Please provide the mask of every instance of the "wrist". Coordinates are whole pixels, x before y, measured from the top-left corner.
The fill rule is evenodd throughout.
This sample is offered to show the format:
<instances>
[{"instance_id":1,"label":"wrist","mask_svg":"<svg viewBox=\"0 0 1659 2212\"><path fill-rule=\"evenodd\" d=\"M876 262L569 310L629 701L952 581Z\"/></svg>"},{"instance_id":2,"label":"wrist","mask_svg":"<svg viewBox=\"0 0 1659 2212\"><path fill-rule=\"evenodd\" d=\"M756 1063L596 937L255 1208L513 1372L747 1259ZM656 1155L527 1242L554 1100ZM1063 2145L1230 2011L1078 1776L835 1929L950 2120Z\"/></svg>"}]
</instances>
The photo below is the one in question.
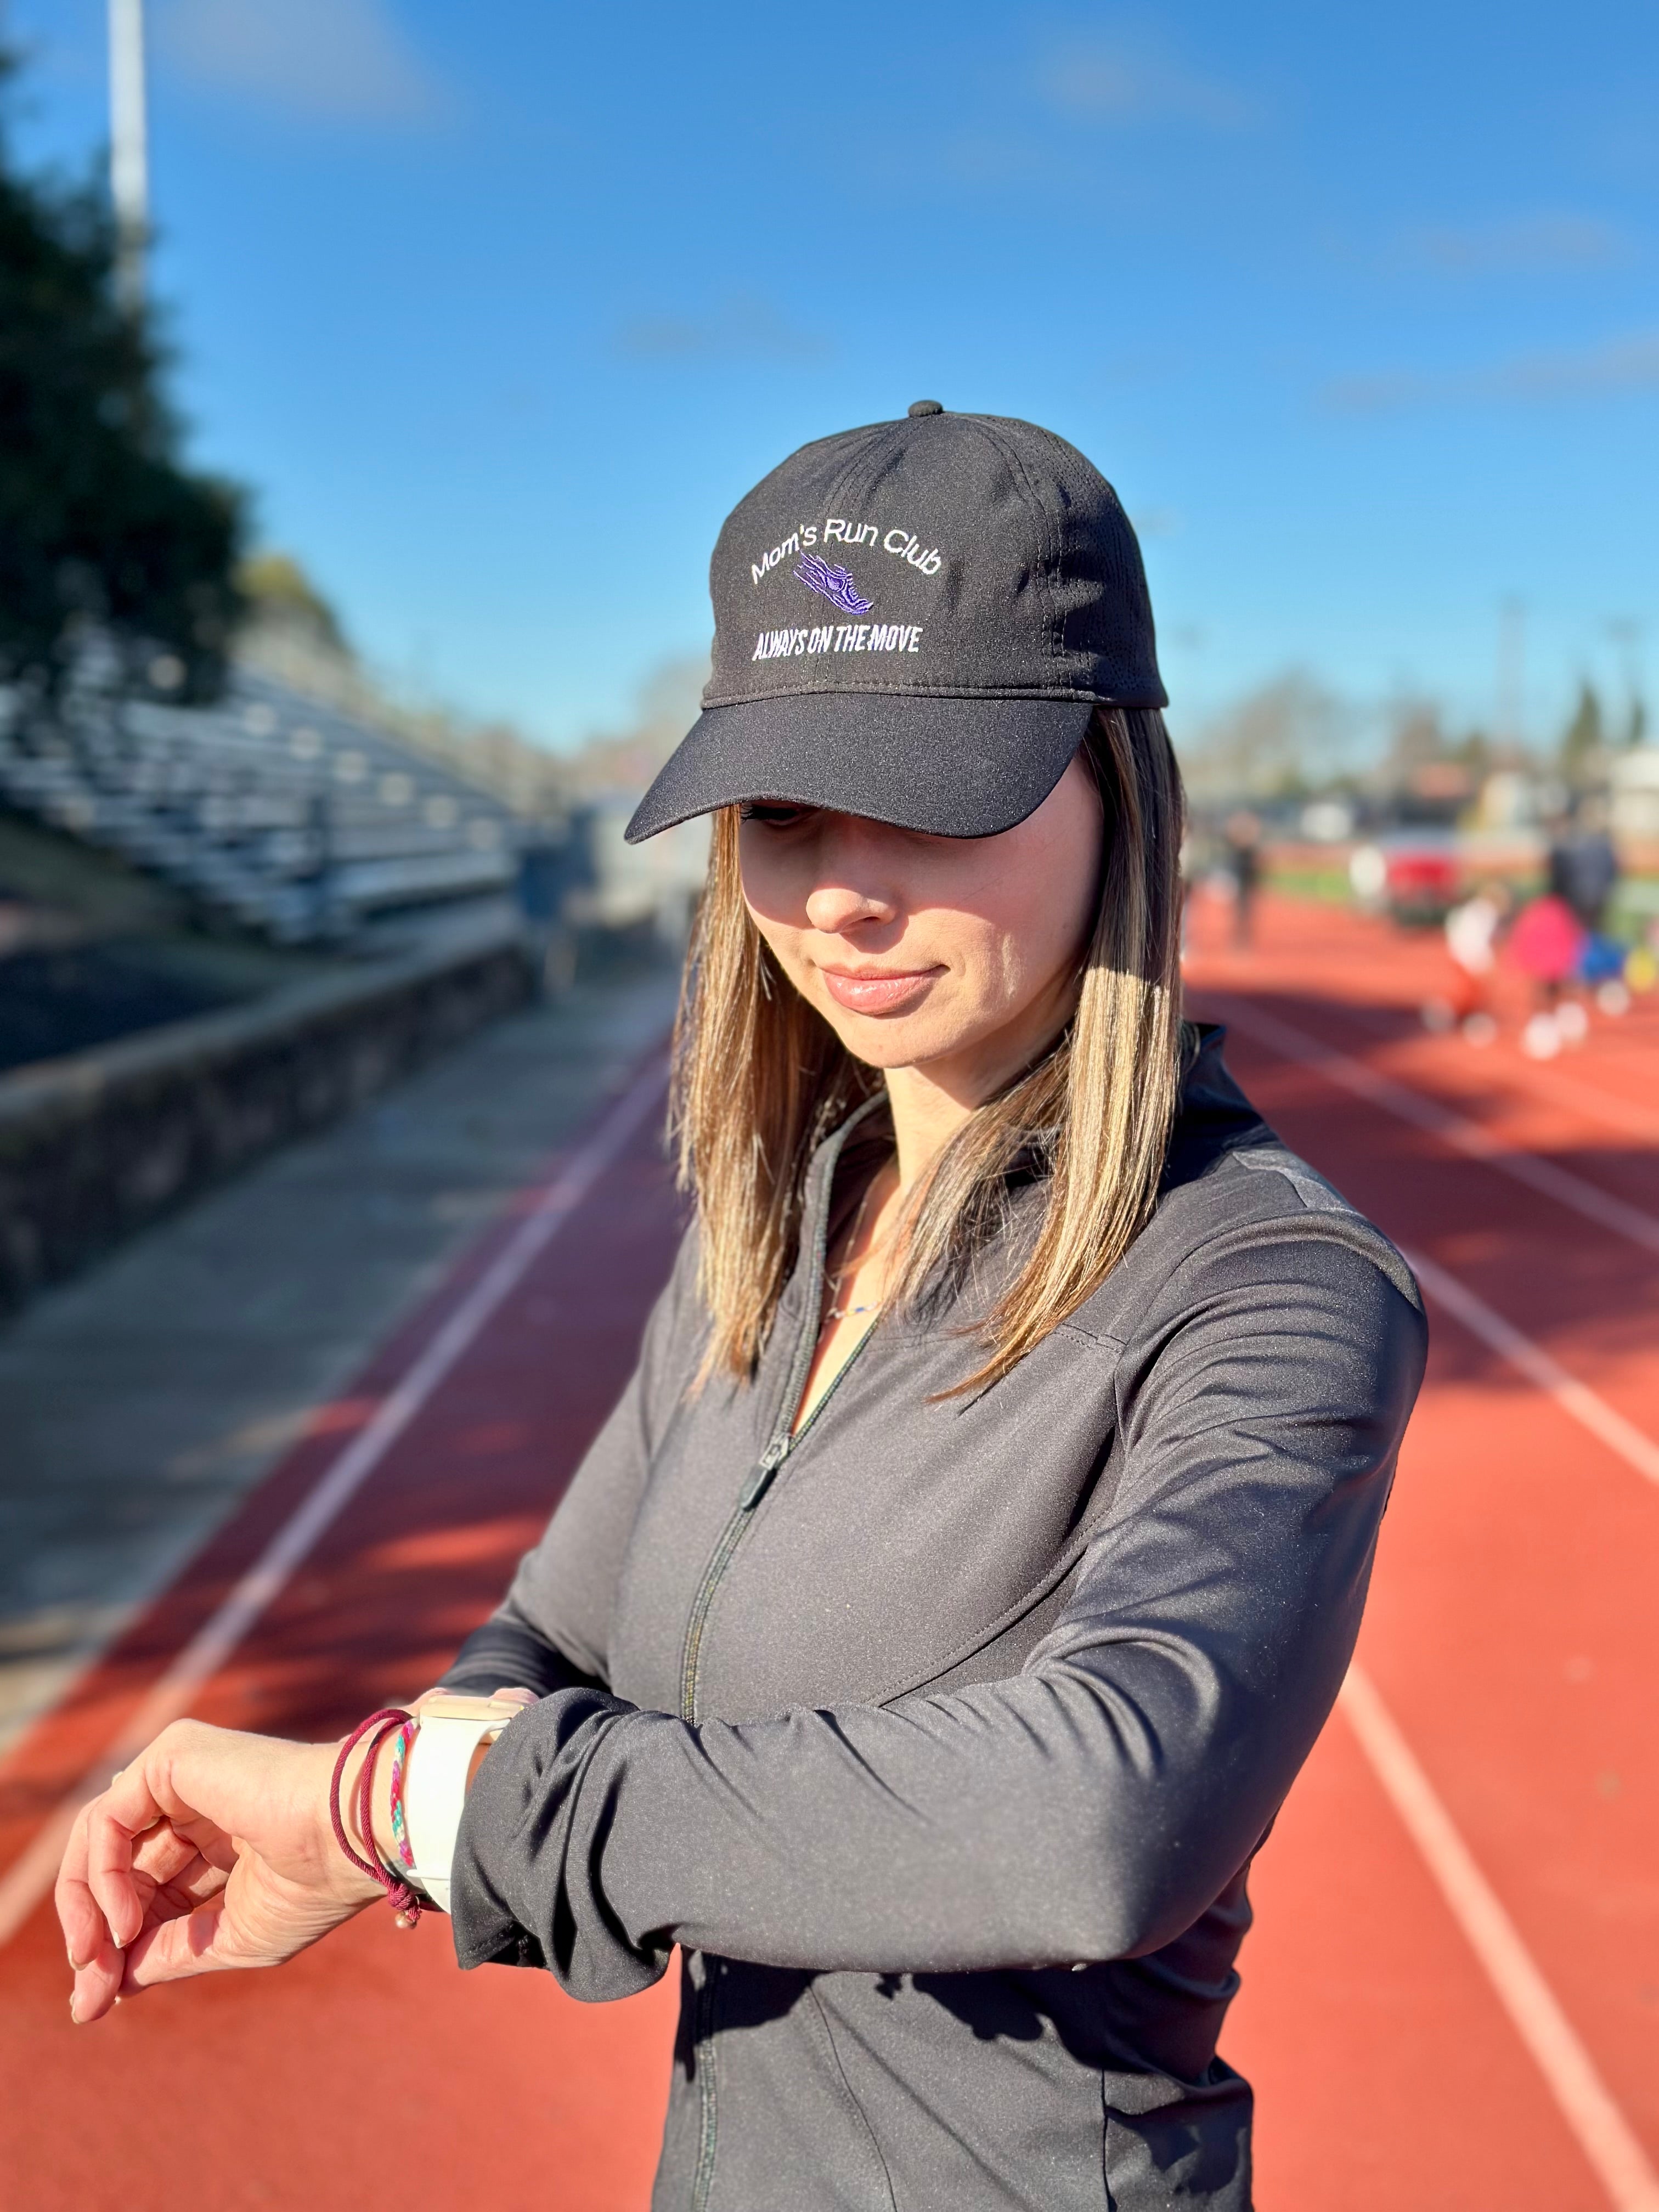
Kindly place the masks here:
<instances>
[{"instance_id":1,"label":"wrist","mask_svg":"<svg viewBox=\"0 0 1659 2212\"><path fill-rule=\"evenodd\" d=\"M366 1738L348 1753L339 1790L339 1807L348 1838L355 1850L365 1858L392 1870L397 1863L390 1822L390 1738L374 1743ZM340 1850L331 1832L328 1844L343 1885L366 1903L384 1898L385 1888L356 1866ZM372 1758L375 1771L371 1787L371 1826L366 1833L360 1813L363 1770ZM326 1821L326 1795L338 1742L328 1749L329 1765L324 1785Z\"/></svg>"},{"instance_id":2,"label":"wrist","mask_svg":"<svg viewBox=\"0 0 1659 2212\"><path fill-rule=\"evenodd\" d=\"M412 1881L441 1911L449 1911L452 1867L465 1804L483 1760L504 1729L536 1698L527 1688L500 1691L488 1698L438 1690L418 1699L415 1713L419 1724L406 1764L403 1808L413 1863Z\"/></svg>"}]
</instances>

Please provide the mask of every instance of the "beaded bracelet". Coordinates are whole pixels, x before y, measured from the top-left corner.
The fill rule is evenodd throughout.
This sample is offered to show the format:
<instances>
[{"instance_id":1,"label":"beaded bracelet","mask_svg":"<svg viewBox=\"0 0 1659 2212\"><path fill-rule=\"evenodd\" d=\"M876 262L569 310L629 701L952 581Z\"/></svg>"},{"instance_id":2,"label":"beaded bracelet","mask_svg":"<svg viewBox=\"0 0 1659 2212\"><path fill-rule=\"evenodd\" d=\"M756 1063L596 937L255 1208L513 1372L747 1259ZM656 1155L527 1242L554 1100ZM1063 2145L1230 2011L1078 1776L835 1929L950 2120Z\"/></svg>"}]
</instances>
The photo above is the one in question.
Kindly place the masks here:
<instances>
[{"instance_id":1,"label":"beaded bracelet","mask_svg":"<svg viewBox=\"0 0 1659 2212\"><path fill-rule=\"evenodd\" d=\"M356 1850L348 1837L340 1802L343 1774L351 1752L367 1735L372 1738L359 1781L357 1812L360 1829L373 1850L374 1773L379 1748L388 1735L412 1722L412 1716L402 1709L381 1709L361 1723L343 1742L333 1771L330 1792L330 1814L334 1834L343 1854L361 1872L376 1881L386 1891L399 1928L414 1928L421 1916L422 1899L410 1884L374 1859L365 1858Z\"/></svg>"}]
</instances>

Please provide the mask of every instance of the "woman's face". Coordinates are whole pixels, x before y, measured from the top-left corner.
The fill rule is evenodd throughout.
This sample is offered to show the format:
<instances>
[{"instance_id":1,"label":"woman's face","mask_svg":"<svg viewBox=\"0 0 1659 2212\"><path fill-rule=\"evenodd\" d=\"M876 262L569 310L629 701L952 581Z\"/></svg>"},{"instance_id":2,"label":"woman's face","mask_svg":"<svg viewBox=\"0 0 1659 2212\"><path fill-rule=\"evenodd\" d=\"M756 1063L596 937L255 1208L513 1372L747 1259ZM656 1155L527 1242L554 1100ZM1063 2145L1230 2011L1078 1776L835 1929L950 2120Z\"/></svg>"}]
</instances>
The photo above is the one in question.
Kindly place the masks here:
<instances>
[{"instance_id":1,"label":"woman's face","mask_svg":"<svg viewBox=\"0 0 1659 2212\"><path fill-rule=\"evenodd\" d=\"M909 831L848 814L762 802L744 809L739 840L743 889L750 915L785 973L859 1060L883 1070L918 1067L966 1104L978 1103L1041 1051L1068 1018L1075 1002L1079 963L1092 929L1103 841L1103 810L1092 775L1078 756L1036 812L1008 831L984 838L957 839Z\"/></svg>"}]
</instances>

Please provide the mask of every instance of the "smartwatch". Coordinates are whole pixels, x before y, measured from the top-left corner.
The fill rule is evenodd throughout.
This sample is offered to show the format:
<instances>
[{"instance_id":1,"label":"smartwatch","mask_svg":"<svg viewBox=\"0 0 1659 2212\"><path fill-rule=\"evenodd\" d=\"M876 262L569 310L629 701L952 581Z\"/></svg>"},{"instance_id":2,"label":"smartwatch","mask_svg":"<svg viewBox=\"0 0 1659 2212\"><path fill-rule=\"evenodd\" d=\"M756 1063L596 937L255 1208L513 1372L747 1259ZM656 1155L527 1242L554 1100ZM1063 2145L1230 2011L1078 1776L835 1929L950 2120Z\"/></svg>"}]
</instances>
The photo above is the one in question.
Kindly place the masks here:
<instances>
[{"instance_id":1,"label":"smartwatch","mask_svg":"<svg viewBox=\"0 0 1659 2212\"><path fill-rule=\"evenodd\" d=\"M421 1701L416 1716L420 1726L409 1756L404 1793L404 1811L410 1848L415 1862L409 1878L444 1912L450 1911L453 1860L473 1758L480 1745L492 1744L525 1707L518 1701L440 1692Z\"/></svg>"}]
</instances>

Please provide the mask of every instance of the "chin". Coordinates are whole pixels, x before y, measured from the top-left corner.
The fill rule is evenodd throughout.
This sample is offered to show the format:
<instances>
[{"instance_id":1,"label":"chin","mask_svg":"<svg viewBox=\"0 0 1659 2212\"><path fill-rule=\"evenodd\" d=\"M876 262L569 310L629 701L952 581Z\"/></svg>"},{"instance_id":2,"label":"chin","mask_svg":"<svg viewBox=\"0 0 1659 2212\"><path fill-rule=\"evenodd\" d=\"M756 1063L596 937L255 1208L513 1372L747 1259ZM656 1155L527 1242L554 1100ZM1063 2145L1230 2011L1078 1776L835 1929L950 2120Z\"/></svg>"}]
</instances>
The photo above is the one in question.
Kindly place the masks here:
<instances>
[{"instance_id":1,"label":"chin","mask_svg":"<svg viewBox=\"0 0 1659 2212\"><path fill-rule=\"evenodd\" d=\"M882 1017L854 1014L834 1004L820 1009L848 1051L860 1062L884 1072L948 1056L962 1048L964 1040L940 1033L938 1024L910 1016Z\"/></svg>"}]
</instances>

